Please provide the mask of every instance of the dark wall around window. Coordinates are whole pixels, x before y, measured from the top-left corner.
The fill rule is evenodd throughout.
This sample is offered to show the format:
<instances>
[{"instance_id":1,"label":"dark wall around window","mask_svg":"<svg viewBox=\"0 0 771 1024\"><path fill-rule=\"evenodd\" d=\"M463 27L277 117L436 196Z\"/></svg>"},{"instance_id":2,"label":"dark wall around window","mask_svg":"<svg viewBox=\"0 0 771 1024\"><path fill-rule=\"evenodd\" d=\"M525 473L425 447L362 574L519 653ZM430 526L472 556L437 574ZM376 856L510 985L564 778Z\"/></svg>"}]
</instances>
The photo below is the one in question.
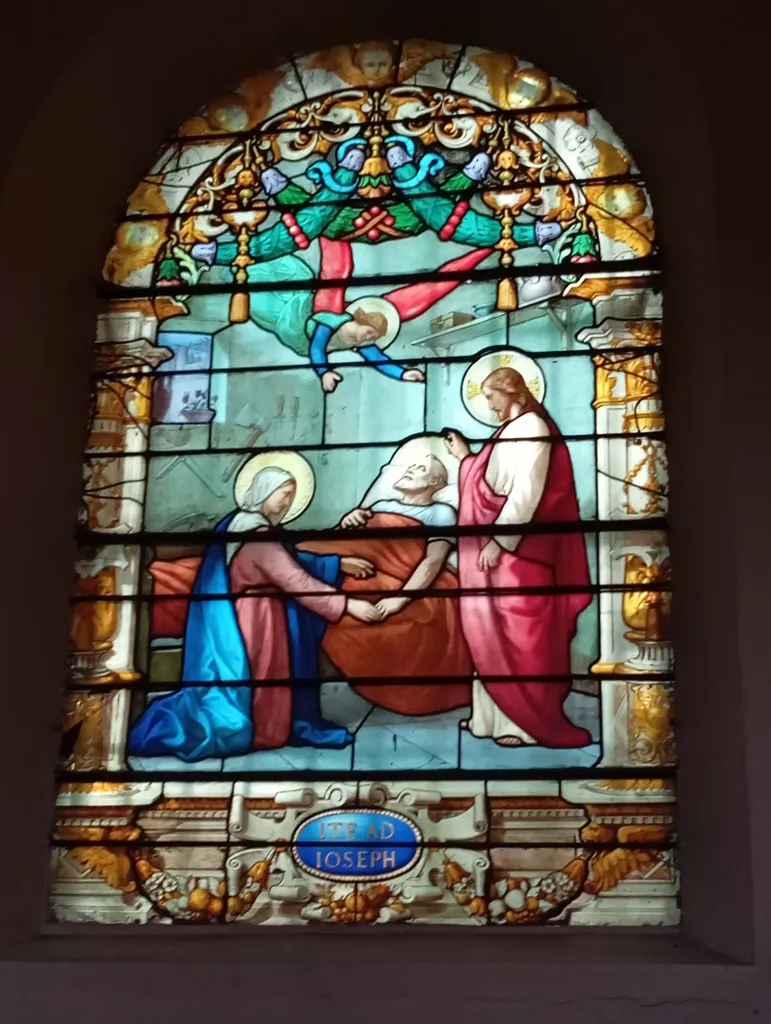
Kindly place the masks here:
<instances>
[{"instance_id":1,"label":"dark wall around window","mask_svg":"<svg viewBox=\"0 0 771 1024\"><path fill-rule=\"evenodd\" d=\"M0 71L4 100L0 149L0 286L2 305L4 603L0 759L0 1010L5 1021L195 1021L302 1015L314 1020L475 1020L520 1014L529 1022L647 1020L679 1024L771 1020L771 925L769 797L769 520L768 217L765 32L754 4L737 2L716 15L698 6L615 2L472 5L456 1L419 9L407 0L365 9L351 0L323 7L299 0L294 5L70 1L40 0L5 13ZM667 269L665 382L672 476L685 914L684 939L585 936L438 936L428 932L366 936L369 941L287 934L239 943L223 936L40 937L53 763L67 638L67 604L97 278L110 241L111 222L167 131L218 89L291 51L392 33L472 42L521 54L584 91L614 125L649 176Z\"/></svg>"}]
</instances>

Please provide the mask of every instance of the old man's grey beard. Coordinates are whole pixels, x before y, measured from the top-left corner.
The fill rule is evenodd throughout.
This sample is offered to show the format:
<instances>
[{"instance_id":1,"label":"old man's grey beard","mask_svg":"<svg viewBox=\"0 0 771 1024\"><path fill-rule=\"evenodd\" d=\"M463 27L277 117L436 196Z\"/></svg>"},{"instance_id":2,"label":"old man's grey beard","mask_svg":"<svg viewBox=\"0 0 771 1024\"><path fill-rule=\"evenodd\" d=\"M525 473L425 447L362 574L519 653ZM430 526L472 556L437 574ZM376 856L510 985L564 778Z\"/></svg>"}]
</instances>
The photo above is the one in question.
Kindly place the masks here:
<instances>
[{"instance_id":1,"label":"old man's grey beard","mask_svg":"<svg viewBox=\"0 0 771 1024\"><path fill-rule=\"evenodd\" d=\"M419 484L412 481L400 481L394 485L395 489L405 494L422 494L428 492L432 494L446 486L446 483L439 478L432 478L423 483Z\"/></svg>"}]
</instances>

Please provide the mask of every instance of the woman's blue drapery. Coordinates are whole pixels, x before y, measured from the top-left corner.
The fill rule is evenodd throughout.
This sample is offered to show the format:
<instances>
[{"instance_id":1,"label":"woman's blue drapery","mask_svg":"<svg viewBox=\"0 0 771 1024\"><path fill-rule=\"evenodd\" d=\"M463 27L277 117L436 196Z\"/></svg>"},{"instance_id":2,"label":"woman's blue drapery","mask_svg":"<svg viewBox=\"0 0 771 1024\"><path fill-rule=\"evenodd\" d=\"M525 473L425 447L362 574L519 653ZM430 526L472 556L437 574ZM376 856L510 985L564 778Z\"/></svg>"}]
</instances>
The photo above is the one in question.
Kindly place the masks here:
<instances>
[{"instance_id":1,"label":"woman's blue drapery","mask_svg":"<svg viewBox=\"0 0 771 1024\"><path fill-rule=\"evenodd\" d=\"M130 730L126 751L131 757L175 756L190 763L209 757L221 758L246 754L251 749L254 726L252 718L252 689L250 685L186 686L152 702ZM227 599L231 588L224 541L213 540L204 556L191 594L224 599L190 600L184 638L182 680L198 683L242 682L251 678L249 659L239 627L233 598ZM318 673L318 654L325 627L324 619L292 600L286 602L287 625L292 678L315 679ZM324 582L337 585L340 579L340 558L333 555L320 556L288 548L305 570ZM293 706L293 731L302 731L303 724L318 705L318 681L300 695L299 722ZM215 533L226 532L235 512L231 513L216 526Z\"/></svg>"}]
</instances>

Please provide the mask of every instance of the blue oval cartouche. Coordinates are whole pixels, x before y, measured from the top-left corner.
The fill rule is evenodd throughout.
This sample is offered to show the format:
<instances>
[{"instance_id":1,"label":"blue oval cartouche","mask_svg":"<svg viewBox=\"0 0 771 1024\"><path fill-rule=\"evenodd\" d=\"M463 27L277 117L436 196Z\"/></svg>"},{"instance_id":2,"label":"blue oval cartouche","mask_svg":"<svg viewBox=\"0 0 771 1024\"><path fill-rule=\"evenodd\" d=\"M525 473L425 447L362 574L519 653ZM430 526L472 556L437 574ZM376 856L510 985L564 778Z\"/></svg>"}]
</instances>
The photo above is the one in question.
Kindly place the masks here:
<instances>
[{"instance_id":1,"label":"blue oval cartouche","mask_svg":"<svg viewBox=\"0 0 771 1024\"><path fill-rule=\"evenodd\" d=\"M292 853L298 865L317 877L339 881L373 881L401 874L409 870L419 858L422 837L416 826L402 815L394 812L364 809L319 812L299 825L292 840Z\"/></svg>"}]
</instances>

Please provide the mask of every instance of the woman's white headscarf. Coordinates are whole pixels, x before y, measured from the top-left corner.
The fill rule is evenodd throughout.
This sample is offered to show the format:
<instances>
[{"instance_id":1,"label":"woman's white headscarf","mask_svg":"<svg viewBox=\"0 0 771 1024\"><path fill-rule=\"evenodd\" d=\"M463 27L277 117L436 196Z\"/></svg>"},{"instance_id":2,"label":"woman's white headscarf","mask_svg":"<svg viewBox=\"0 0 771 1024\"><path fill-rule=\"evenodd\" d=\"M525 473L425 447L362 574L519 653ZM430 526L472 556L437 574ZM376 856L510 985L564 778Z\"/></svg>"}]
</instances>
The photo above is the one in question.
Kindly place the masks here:
<instances>
[{"instance_id":1,"label":"woman's white headscarf","mask_svg":"<svg viewBox=\"0 0 771 1024\"><path fill-rule=\"evenodd\" d=\"M270 522L262 512L262 505L277 489L289 482L295 483L294 477L286 470L276 467L266 467L256 474L241 504L240 509L233 518L228 528L228 532L248 532L262 526L271 526ZM227 548L228 563L241 545L237 543L228 543Z\"/></svg>"}]
</instances>

